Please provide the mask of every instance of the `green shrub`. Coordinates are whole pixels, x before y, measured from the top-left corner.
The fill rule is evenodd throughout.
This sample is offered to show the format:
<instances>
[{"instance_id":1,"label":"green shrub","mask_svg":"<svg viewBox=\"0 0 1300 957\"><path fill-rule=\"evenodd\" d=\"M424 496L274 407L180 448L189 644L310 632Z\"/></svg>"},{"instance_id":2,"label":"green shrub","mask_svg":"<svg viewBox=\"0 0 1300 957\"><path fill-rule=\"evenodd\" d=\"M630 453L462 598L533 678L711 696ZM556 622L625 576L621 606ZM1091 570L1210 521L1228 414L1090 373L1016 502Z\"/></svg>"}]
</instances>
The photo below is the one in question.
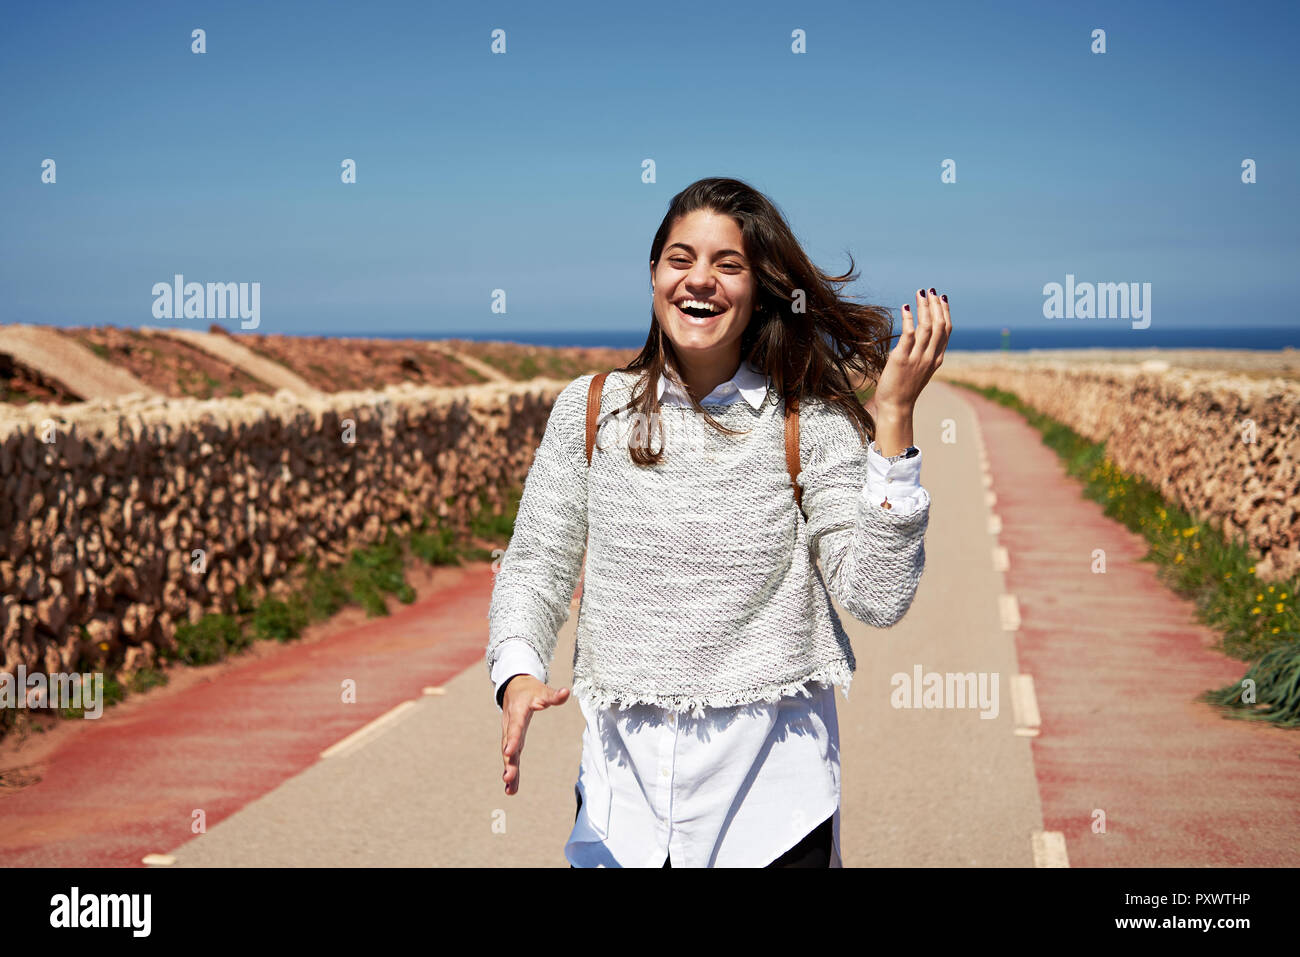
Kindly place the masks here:
<instances>
[{"instance_id":1,"label":"green shrub","mask_svg":"<svg viewBox=\"0 0 1300 957\"><path fill-rule=\"evenodd\" d=\"M455 531L451 528L440 526L432 531L417 530L411 534L411 550L414 555L431 565L458 565L462 563L455 541Z\"/></svg>"},{"instance_id":2,"label":"green shrub","mask_svg":"<svg viewBox=\"0 0 1300 957\"><path fill-rule=\"evenodd\" d=\"M131 693L147 691L151 688L166 685L169 679L165 671L151 667L141 669L131 676L130 683L130 689Z\"/></svg>"},{"instance_id":3,"label":"green shrub","mask_svg":"<svg viewBox=\"0 0 1300 957\"><path fill-rule=\"evenodd\" d=\"M302 631L308 623L308 609L300 597L294 595L288 602L269 597L260 604L252 616L253 631L258 639L273 639L283 642L299 637Z\"/></svg>"},{"instance_id":4,"label":"green shrub","mask_svg":"<svg viewBox=\"0 0 1300 957\"><path fill-rule=\"evenodd\" d=\"M238 613L245 614L253 611L255 604L255 600L253 591L247 584L241 584L236 587L234 594L236 609Z\"/></svg>"},{"instance_id":5,"label":"green shrub","mask_svg":"<svg viewBox=\"0 0 1300 957\"><path fill-rule=\"evenodd\" d=\"M112 676L106 674L103 676L102 701L98 704L102 708L107 708L124 700L127 695L127 690ZM59 713L62 718L75 719L84 717L85 709L84 707L64 707L59 709ZM86 692L83 685L82 698L84 703Z\"/></svg>"},{"instance_id":6,"label":"green shrub","mask_svg":"<svg viewBox=\"0 0 1300 957\"><path fill-rule=\"evenodd\" d=\"M1268 721L1280 727L1290 728L1300 726L1300 640L1274 648L1265 654L1248 671L1240 682L1203 694L1201 700L1225 708L1228 715L1248 719ZM1244 684L1248 679L1254 682L1255 701L1251 704L1244 701Z\"/></svg>"},{"instance_id":7,"label":"green shrub","mask_svg":"<svg viewBox=\"0 0 1300 957\"><path fill-rule=\"evenodd\" d=\"M478 507L470 514L469 527L472 535L478 538L505 544L513 534L522 489L512 488L505 491L506 503L499 514L494 512L489 506L487 492L480 491L478 498Z\"/></svg>"},{"instance_id":8,"label":"green shrub","mask_svg":"<svg viewBox=\"0 0 1300 957\"><path fill-rule=\"evenodd\" d=\"M1157 488L1142 478L1122 472L1106 455L1105 442L1094 443L1023 403L1014 393L953 381L1020 413L1041 432L1045 443L1060 455L1069 474L1083 481L1085 496L1103 505L1104 512L1147 540L1149 548L1141 560L1155 564L1158 578L1170 589L1195 601L1199 619L1220 633L1219 651L1241 660L1258 662L1246 677L1256 681L1258 701L1241 715L1263 718L1286 727L1294 726L1300 670L1296 649L1300 644L1300 607L1295 600L1300 580L1271 584L1258 580L1254 555L1242 540L1226 538L1220 529L1164 498ZM1240 683L1203 694L1201 700L1242 709Z\"/></svg>"},{"instance_id":9,"label":"green shrub","mask_svg":"<svg viewBox=\"0 0 1300 957\"><path fill-rule=\"evenodd\" d=\"M342 578L350 594L372 617L386 615L387 609L383 594L395 594L401 602L409 604L415 600L415 592L404 578L404 551L400 539L390 530L382 542L363 549L355 550L341 569Z\"/></svg>"},{"instance_id":10,"label":"green shrub","mask_svg":"<svg viewBox=\"0 0 1300 957\"><path fill-rule=\"evenodd\" d=\"M314 561L306 563L302 596L310 620L319 621L329 618L349 602L350 596L347 588L337 569L322 569Z\"/></svg>"},{"instance_id":11,"label":"green shrub","mask_svg":"<svg viewBox=\"0 0 1300 957\"><path fill-rule=\"evenodd\" d=\"M221 614L207 614L196 623L183 622L177 626L175 634L176 648L171 657L189 665L200 665L214 663L246 647L248 643L237 617Z\"/></svg>"}]
</instances>

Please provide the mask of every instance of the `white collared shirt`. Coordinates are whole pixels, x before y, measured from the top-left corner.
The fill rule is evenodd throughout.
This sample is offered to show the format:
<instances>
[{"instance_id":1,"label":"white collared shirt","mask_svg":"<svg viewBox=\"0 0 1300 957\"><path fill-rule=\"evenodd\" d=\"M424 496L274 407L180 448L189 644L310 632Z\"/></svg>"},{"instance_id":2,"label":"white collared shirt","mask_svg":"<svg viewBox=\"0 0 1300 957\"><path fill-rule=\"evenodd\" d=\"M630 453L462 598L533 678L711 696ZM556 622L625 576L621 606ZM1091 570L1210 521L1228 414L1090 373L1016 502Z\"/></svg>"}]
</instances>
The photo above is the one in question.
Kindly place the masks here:
<instances>
[{"instance_id":1,"label":"white collared shirt","mask_svg":"<svg viewBox=\"0 0 1300 957\"><path fill-rule=\"evenodd\" d=\"M809 697L786 696L775 702L711 709L699 719L641 703L625 709L595 708L585 699L578 700L586 722L577 788L583 803L565 848L566 859L576 867L661 867L670 853L673 867L763 867L782 855L828 817L834 817L832 866L841 866L839 848L840 762L834 685L811 682ZM873 441L869 447L863 496L879 505L887 497L891 507L907 515L917 506L921 455L890 464ZM545 668L527 639L507 639L491 674L499 704L503 684L521 672L544 682ZM734 376L707 395L700 404L726 404L738 394L757 410L769 390L769 379L744 361ZM675 383L659 376L660 404L690 405L688 398Z\"/></svg>"}]
</instances>

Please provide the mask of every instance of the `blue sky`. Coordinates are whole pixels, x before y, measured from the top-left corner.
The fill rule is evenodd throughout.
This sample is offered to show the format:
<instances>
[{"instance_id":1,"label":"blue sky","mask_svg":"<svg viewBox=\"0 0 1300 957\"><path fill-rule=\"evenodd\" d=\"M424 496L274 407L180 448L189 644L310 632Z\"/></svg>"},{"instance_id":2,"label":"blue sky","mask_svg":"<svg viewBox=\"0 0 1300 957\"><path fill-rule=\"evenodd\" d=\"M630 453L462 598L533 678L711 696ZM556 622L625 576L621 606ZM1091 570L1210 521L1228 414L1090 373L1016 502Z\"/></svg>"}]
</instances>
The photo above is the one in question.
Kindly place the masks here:
<instances>
[{"instance_id":1,"label":"blue sky","mask_svg":"<svg viewBox=\"0 0 1300 957\"><path fill-rule=\"evenodd\" d=\"M956 322L983 327L1043 325L1043 284L1065 280L1152 283L1152 327L1294 324L1300 257L1295 4L1204 3L572 3L88 3L7 5L0 17L0 320L68 325L154 324L152 286L182 272L188 281L261 282L261 332L476 332L503 339L526 331L648 327L648 246L672 195L701 176L735 175L771 196L819 266L842 272L852 252L862 276L848 292L896 309L922 284L949 292ZM357 161L357 184L340 183L342 159ZM507 315L490 312L494 288L507 290ZM1240 182L1244 157L1258 163L1258 183ZM1107 53L1090 53L1092 29L1106 30ZM940 183L940 163L956 160L957 183ZM506 30L506 54L489 52L494 28ZM207 53L191 53L192 29L206 30ZM792 30L806 31L807 54L790 52ZM41 183L41 162L57 161L57 183ZM657 183L641 182L642 159L656 161Z\"/></svg>"}]
</instances>

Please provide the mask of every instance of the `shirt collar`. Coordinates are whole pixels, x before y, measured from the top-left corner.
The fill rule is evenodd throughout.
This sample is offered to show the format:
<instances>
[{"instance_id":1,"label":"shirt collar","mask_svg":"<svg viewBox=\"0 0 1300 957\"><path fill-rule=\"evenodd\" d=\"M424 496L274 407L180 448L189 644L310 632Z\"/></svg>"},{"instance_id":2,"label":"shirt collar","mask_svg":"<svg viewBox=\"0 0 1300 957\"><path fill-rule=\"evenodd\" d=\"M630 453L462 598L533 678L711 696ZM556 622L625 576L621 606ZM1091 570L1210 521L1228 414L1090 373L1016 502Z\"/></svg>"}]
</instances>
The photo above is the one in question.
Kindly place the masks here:
<instances>
[{"instance_id":1,"label":"shirt collar","mask_svg":"<svg viewBox=\"0 0 1300 957\"><path fill-rule=\"evenodd\" d=\"M746 360L741 363L734 376L720 385L701 401L701 403L717 403L737 391L756 410L760 408L769 390L769 378ZM689 399L681 389L665 375L661 374L658 381L658 397L661 402L666 390L684 402L689 404Z\"/></svg>"}]
</instances>

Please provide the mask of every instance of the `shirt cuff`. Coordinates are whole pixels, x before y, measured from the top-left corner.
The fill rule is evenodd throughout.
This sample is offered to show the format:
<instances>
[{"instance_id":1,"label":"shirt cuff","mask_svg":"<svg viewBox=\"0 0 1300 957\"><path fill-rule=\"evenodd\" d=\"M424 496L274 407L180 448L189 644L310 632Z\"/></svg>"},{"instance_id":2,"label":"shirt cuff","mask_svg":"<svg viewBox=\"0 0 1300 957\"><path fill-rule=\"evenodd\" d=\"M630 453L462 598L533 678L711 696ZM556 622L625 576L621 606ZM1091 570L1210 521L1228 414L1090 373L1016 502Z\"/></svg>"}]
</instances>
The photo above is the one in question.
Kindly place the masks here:
<instances>
[{"instance_id":1,"label":"shirt cuff","mask_svg":"<svg viewBox=\"0 0 1300 957\"><path fill-rule=\"evenodd\" d=\"M521 674L527 674L545 683L545 670L541 661L530 642L522 638L509 638L502 641L498 647L498 655L491 672L491 679L495 685L494 694L498 710L502 709L503 686L511 677Z\"/></svg>"},{"instance_id":2,"label":"shirt cuff","mask_svg":"<svg viewBox=\"0 0 1300 957\"><path fill-rule=\"evenodd\" d=\"M867 461L868 466L863 498L877 507L882 507L881 502L888 499L892 510L904 514L910 514L919 504L920 472L923 453L918 449L917 455L891 463L881 452L873 439L868 448Z\"/></svg>"}]
</instances>

